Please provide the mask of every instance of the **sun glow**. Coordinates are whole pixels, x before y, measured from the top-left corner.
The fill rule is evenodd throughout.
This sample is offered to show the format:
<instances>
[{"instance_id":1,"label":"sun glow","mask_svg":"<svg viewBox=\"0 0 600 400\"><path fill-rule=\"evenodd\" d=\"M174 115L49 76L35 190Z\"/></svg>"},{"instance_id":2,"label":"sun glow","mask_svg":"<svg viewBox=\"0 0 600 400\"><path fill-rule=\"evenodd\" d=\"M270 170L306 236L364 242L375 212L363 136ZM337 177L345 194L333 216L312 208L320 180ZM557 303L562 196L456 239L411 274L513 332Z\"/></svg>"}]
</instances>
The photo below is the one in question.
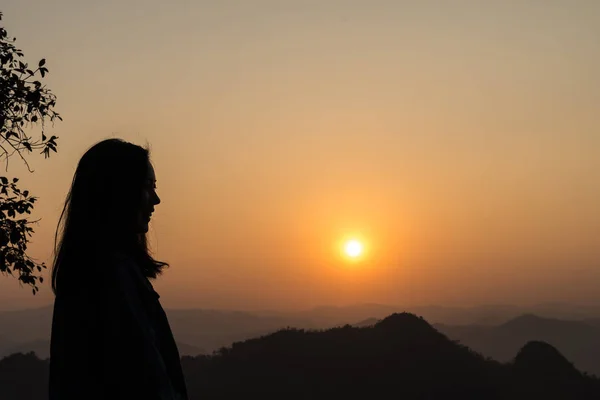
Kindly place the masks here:
<instances>
[{"instance_id":1,"label":"sun glow","mask_svg":"<svg viewBox=\"0 0 600 400\"><path fill-rule=\"evenodd\" d=\"M344 246L344 251L347 256L352 258L356 258L363 254L363 246L361 242L355 239L354 239L347 241Z\"/></svg>"}]
</instances>

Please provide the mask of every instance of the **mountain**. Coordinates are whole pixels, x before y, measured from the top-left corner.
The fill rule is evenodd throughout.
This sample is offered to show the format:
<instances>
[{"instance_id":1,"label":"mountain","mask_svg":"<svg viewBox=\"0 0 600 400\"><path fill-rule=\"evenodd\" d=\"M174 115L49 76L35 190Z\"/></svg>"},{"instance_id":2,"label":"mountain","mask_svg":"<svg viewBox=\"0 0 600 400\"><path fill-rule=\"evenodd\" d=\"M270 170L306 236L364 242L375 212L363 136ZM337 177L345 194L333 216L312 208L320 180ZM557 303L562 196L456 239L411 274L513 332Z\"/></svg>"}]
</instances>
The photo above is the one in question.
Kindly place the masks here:
<instances>
[{"instance_id":1,"label":"mountain","mask_svg":"<svg viewBox=\"0 0 600 400\"><path fill-rule=\"evenodd\" d=\"M291 320L296 323L300 322L302 326L322 328L337 326L347 323L374 318L380 319L393 313L408 311L424 317L429 321L451 324L480 324L491 325L505 322L523 312L519 307L507 305L492 305L473 307L418 306L395 306L371 303L337 307L333 306L324 306L297 312L274 312L264 313L264 315L277 316Z\"/></svg>"},{"instance_id":2,"label":"mountain","mask_svg":"<svg viewBox=\"0 0 600 400\"><path fill-rule=\"evenodd\" d=\"M358 304L354 305L340 307L330 306L323 306L303 311L288 313L282 313L278 315L292 321L292 326L306 328L314 328L321 329L334 327L350 323L354 321L365 320L369 318L382 318L393 313L402 311L401 307L377 304Z\"/></svg>"},{"instance_id":3,"label":"mountain","mask_svg":"<svg viewBox=\"0 0 600 400\"><path fill-rule=\"evenodd\" d=\"M590 398L595 393L600 393L600 382L597 378L592 379L581 373L555 348L547 343L539 341L533 341L527 343L517 354L514 361L512 371L512 397L520 396L524 398L539 399L557 398L564 399L579 399Z\"/></svg>"},{"instance_id":4,"label":"mountain","mask_svg":"<svg viewBox=\"0 0 600 400\"><path fill-rule=\"evenodd\" d=\"M202 353L208 353L237 341L264 334L289 326L290 320L277 317L262 317L246 312L194 309L190 310L167 310L172 329L176 338L181 345L182 354L196 355ZM46 357L49 350L48 343L51 331L52 307L43 308L0 313L0 357L17 352L26 352L33 351L42 357Z\"/></svg>"},{"instance_id":5,"label":"mountain","mask_svg":"<svg viewBox=\"0 0 600 400\"><path fill-rule=\"evenodd\" d=\"M32 352L36 354L40 358L44 359L49 358L50 348L50 341L47 339L39 339L31 341L17 344L5 350L4 354L0 353L0 358L4 355L9 355L17 353L21 353L26 354Z\"/></svg>"},{"instance_id":6,"label":"mountain","mask_svg":"<svg viewBox=\"0 0 600 400\"><path fill-rule=\"evenodd\" d=\"M302 322L301 326L325 328L372 318L380 319L390 314L407 311L421 316L430 322L452 325L468 325L497 326L525 314L533 314L547 318L571 320L583 320L589 318L597 318L600 322L600 306L586 306L558 303L551 303L539 304L526 307L500 304L469 307L459 307L428 305L415 305L397 306L369 303L371 304L359 304L340 307L326 306L298 312L271 312L263 315L276 316Z\"/></svg>"},{"instance_id":7,"label":"mountain","mask_svg":"<svg viewBox=\"0 0 600 400\"><path fill-rule=\"evenodd\" d=\"M11 350L15 347L16 347L16 343L5 335L0 334L0 359L3 355L8 354L10 354Z\"/></svg>"},{"instance_id":8,"label":"mountain","mask_svg":"<svg viewBox=\"0 0 600 400\"><path fill-rule=\"evenodd\" d=\"M190 310L168 310L167 312L172 329L177 340L203 349L207 352L211 352L234 342L266 334L288 326L290 322L280 317L262 317L247 312L192 309Z\"/></svg>"},{"instance_id":9,"label":"mountain","mask_svg":"<svg viewBox=\"0 0 600 400\"><path fill-rule=\"evenodd\" d=\"M567 360L558 350L546 342L536 341L530 341L517 354L514 361L514 366L524 371L531 371L527 374L534 372L540 376L557 377L562 377L566 379L570 379L579 377L577 370L572 363Z\"/></svg>"},{"instance_id":10,"label":"mountain","mask_svg":"<svg viewBox=\"0 0 600 400\"><path fill-rule=\"evenodd\" d=\"M208 352L204 349L194 346L183 343L177 342L177 346L179 351L180 356L196 356L204 354L208 354Z\"/></svg>"},{"instance_id":11,"label":"mountain","mask_svg":"<svg viewBox=\"0 0 600 400\"><path fill-rule=\"evenodd\" d=\"M0 312L0 335L5 337L16 343L23 343L36 340L49 338L52 318L52 306L46 306L48 307L21 310Z\"/></svg>"},{"instance_id":12,"label":"mountain","mask_svg":"<svg viewBox=\"0 0 600 400\"><path fill-rule=\"evenodd\" d=\"M588 318L590 319L586 319L583 321L589 325L593 326L600 329L600 318Z\"/></svg>"},{"instance_id":13,"label":"mountain","mask_svg":"<svg viewBox=\"0 0 600 400\"><path fill-rule=\"evenodd\" d=\"M6 348L3 352L0 352L0 358L13 354L18 353L26 354L32 352L36 354L36 356L42 359L46 359L50 357L50 341L41 339L23 343ZM185 343L177 342L177 346L181 356L195 356L208 353L208 351L199 347L191 345Z\"/></svg>"},{"instance_id":14,"label":"mountain","mask_svg":"<svg viewBox=\"0 0 600 400\"><path fill-rule=\"evenodd\" d=\"M379 321L380 323L380 319L374 318L370 318L359 322L352 325L354 327L360 328L364 327L368 327L376 325Z\"/></svg>"},{"instance_id":15,"label":"mountain","mask_svg":"<svg viewBox=\"0 0 600 400\"><path fill-rule=\"evenodd\" d=\"M347 325L326 330L308 330L288 328L260 337L236 343L213 354L182 358L182 364L188 385L190 400L253 398L268 399L363 399L368 398L441 399L449 398L498 400L561 399L579 400L600 398L600 380L581 373L554 347L547 343L537 341L529 342L517 352L513 362L503 364L484 357L468 348L449 339L422 318L409 313L395 313L372 325L358 328ZM0 391L3 400L46 400L48 362L37 358L32 354L17 354L0 360Z\"/></svg>"},{"instance_id":16,"label":"mountain","mask_svg":"<svg viewBox=\"0 0 600 400\"><path fill-rule=\"evenodd\" d=\"M450 326L436 323L435 327L452 339L456 340L485 355L503 362L510 361L521 347L531 341L542 341L548 343L557 348L581 370L598 375L600 375L600 328L583 321L573 321L548 318L527 314L518 317L498 326Z\"/></svg>"},{"instance_id":17,"label":"mountain","mask_svg":"<svg viewBox=\"0 0 600 400\"><path fill-rule=\"evenodd\" d=\"M345 326L326 330L287 329L259 338L236 343L214 355L182 359L192 399L233 399L241 396L266 399L276 398L297 399L355 399L378 398L429 399L453 398L470 399L531 399L530 393L543 393L545 399L590 399L600 396L598 381L580 373L572 367L548 371L535 366L549 362L542 352L531 351L526 345L523 355L514 363L504 364L488 359L449 339L424 320L412 314L401 313L391 315L372 325L364 327ZM530 376L547 378L543 383L527 381ZM566 387L571 397L555 397L554 393L563 394ZM562 360L559 352L555 351L557 359ZM526 360L535 360L540 357L538 364Z\"/></svg>"},{"instance_id":18,"label":"mountain","mask_svg":"<svg viewBox=\"0 0 600 400\"><path fill-rule=\"evenodd\" d=\"M488 338L487 328L495 328L523 314L523 308L509 305L492 305L473 307L458 307L426 306L404 307L376 304L358 304L342 307L324 306L302 311L288 312L266 311L249 312L226 310L188 309L166 309L175 336L185 350L184 354L194 354L199 348L204 353L210 353L232 343L274 332L287 327L310 329L323 329L370 320L374 322L394 313L407 311L422 316L430 322L444 324L439 327L453 338L459 338L478 350L503 360L513 356L527 340L534 340L538 335L526 335L513 342ZM46 354L51 325L52 306L42 308L0 313L0 357L15 352L34 351L42 356ZM588 324L600 329L600 319L594 320L594 315L600 318L600 311L593 307L578 307L561 304L548 304L531 307L527 310L539 310L541 316L568 315L588 318ZM588 363L580 364L579 353L572 353L565 347L565 354L576 361L577 365L589 369ZM559 348L563 349L563 342L557 342ZM198 349L187 349L186 345ZM495 346L489 346L490 340Z\"/></svg>"}]
</instances>

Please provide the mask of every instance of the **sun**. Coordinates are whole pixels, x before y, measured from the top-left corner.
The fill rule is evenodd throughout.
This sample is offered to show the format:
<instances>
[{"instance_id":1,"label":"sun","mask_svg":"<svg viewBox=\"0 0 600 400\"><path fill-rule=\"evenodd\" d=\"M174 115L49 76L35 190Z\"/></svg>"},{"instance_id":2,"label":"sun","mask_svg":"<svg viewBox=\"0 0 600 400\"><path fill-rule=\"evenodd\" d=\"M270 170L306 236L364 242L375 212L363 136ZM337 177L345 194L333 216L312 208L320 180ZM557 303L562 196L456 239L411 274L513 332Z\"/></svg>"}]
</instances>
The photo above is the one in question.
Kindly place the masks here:
<instances>
[{"instance_id":1,"label":"sun","mask_svg":"<svg viewBox=\"0 0 600 400\"><path fill-rule=\"evenodd\" d=\"M357 240L353 239L348 241L347 241L344 246L344 251L346 255L352 258L356 258L360 256L363 252L363 246L361 242Z\"/></svg>"}]
</instances>

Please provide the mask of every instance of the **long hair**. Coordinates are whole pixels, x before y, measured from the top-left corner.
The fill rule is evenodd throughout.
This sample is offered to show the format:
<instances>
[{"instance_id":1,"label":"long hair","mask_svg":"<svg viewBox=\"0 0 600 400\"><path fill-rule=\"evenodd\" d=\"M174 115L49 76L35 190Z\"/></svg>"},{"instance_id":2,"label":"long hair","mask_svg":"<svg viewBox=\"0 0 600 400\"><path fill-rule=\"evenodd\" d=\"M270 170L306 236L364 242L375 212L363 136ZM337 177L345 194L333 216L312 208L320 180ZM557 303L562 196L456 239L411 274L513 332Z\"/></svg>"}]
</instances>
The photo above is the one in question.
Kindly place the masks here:
<instances>
[{"instance_id":1,"label":"long hair","mask_svg":"<svg viewBox=\"0 0 600 400\"><path fill-rule=\"evenodd\" d=\"M84 154L79 162L57 226L55 238L55 255L52 271L52 289L56 295L64 288L74 288L88 285L102 273L102 261L112 254L121 253L133 258L148 278L155 278L167 264L154 259L149 252L145 233L137 233L135 228L144 188L147 183L150 160L149 150L120 139L108 139L95 144Z\"/></svg>"}]
</instances>

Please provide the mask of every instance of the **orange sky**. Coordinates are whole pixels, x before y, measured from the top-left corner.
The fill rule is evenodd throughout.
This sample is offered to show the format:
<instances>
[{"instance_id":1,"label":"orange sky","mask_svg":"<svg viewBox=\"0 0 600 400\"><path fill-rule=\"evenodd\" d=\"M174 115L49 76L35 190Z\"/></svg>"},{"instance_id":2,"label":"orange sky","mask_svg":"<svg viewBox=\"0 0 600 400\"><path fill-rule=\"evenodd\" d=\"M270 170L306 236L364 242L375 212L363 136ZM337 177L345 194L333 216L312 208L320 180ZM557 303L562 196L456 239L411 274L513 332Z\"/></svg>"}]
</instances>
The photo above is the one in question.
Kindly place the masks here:
<instances>
[{"instance_id":1,"label":"orange sky","mask_svg":"<svg viewBox=\"0 0 600 400\"><path fill-rule=\"evenodd\" d=\"M54 229L78 158L96 141L113 136L152 146L162 203L156 212L150 237L157 256L173 265L156 284L166 307L238 308L304 308L316 305L373 302L396 304L435 304L528 303L550 301L600 303L600 120L597 115L600 104L600 2L592 0L405 1L363 0L84 1L3 0L4 24L31 63L45 56L50 73L46 81L58 97L58 108L65 120L51 131L60 136L59 153L49 160L32 158L35 174L26 174L15 158L8 174L20 176L24 186L41 198L35 215L42 218L32 248L33 255L50 262ZM46 285L36 297L9 278L0 279L0 309L46 305L53 299ZM348 235L363 236L370 251L360 263L348 263L338 256L337 242Z\"/></svg>"}]
</instances>

